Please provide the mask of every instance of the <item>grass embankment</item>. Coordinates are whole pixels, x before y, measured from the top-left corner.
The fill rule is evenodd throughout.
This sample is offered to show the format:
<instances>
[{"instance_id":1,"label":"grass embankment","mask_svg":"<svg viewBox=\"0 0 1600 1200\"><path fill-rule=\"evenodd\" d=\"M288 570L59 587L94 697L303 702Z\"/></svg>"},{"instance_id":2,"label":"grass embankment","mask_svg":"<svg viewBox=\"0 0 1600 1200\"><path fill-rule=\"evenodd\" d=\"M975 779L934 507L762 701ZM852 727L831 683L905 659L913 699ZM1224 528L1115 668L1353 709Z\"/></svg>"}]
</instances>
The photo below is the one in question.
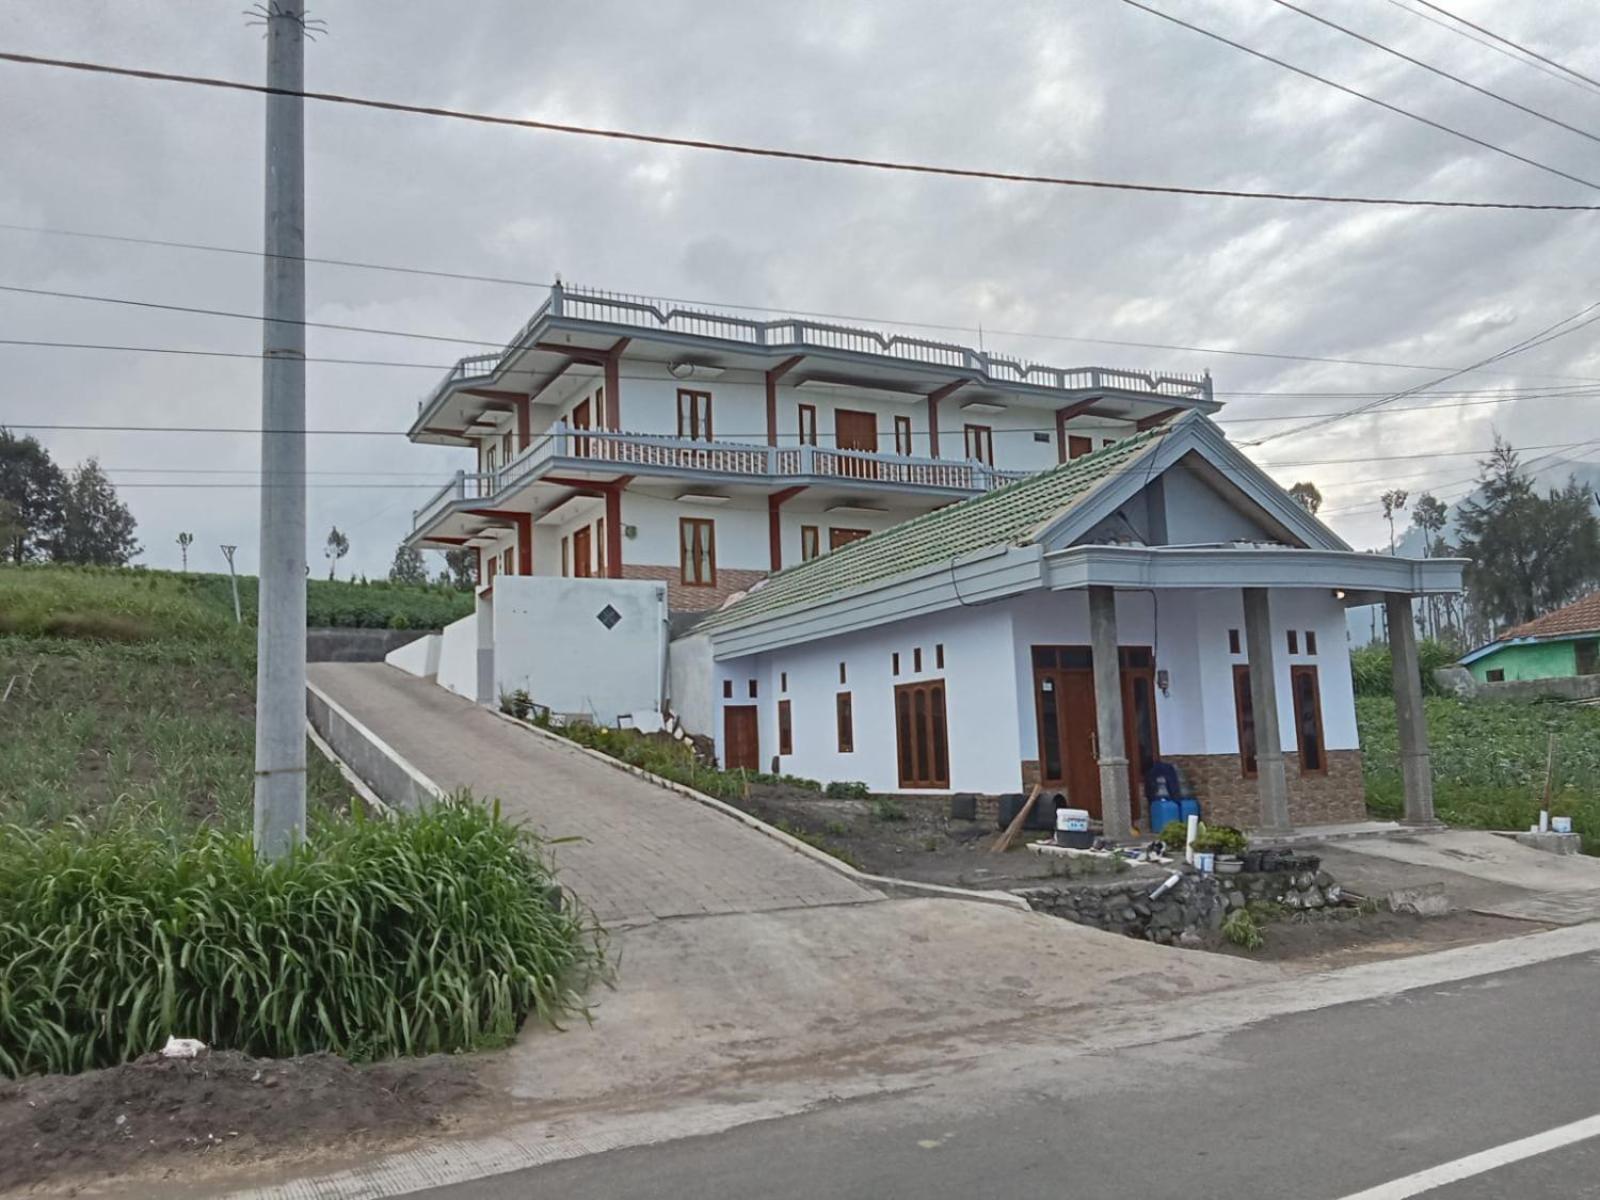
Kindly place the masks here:
<instances>
[{"instance_id":1,"label":"grass embankment","mask_svg":"<svg viewBox=\"0 0 1600 1200\"><path fill-rule=\"evenodd\" d=\"M1550 734L1558 738L1552 812L1573 817L1574 829L1583 835L1586 849L1600 854L1600 708L1552 702L1468 701L1431 696L1426 701L1437 816L1449 824L1478 828L1525 829L1536 821L1541 806ZM1356 702L1369 811L1382 818L1398 817L1404 809L1393 699L1362 696Z\"/></svg>"},{"instance_id":2,"label":"grass embankment","mask_svg":"<svg viewBox=\"0 0 1600 1200\"><path fill-rule=\"evenodd\" d=\"M530 1012L552 1019L581 1007L571 987L598 959L594 934L578 912L551 904L552 871L540 847L467 798L393 823L358 820L338 772L314 751L308 755L309 843L297 858L270 868L257 863L250 846L254 697L254 633L175 576L153 573L0 568L0 872L0 1074L107 1066L156 1049L170 1035L199 1037L216 1047L269 1055L331 1050L356 1058L467 1048L503 1041Z\"/></svg>"}]
</instances>

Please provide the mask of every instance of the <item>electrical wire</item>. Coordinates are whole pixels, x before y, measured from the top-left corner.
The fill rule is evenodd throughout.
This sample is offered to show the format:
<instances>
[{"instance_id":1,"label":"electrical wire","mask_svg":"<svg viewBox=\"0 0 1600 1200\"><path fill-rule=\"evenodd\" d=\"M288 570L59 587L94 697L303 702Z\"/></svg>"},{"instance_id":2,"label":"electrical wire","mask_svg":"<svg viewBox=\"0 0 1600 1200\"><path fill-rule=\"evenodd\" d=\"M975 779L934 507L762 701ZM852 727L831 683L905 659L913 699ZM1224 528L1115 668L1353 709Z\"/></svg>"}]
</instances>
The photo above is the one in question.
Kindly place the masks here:
<instances>
[{"instance_id":1,"label":"electrical wire","mask_svg":"<svg viewBox=\"0 0 1600 1200\"><path fill-rule=\"evenodd\" d=\"M1600 144L1600 136L1451 73L1295 4L1288 0L1272 0L1273 3L1384 52L1440 77L1527 114Z\"/></svg>"},{"instance_id":2,"label":"electrical wire","mask_svg":"<svg viewBox=\"0 0 1600 1200\"><path fill-rule=\"evenodd\" d=\"M1122 0L1123 3L1221 43L1347 94L1369 102L1391 112L1537 169L1599 191L1599 184L1538 161L1412 111L1290 63L1284 60L1142 3L1138 0Z\"/></svg>"},{"instance_id":3,"label":"electrical wire","mask_svg":"<svg viewBox=\"0 0 1600 1200\"><path fill-rule=\"evenodd\" d=\"M1429 9L1535 59L1567 75L1593 86L1600 87L1600 80L1595 79L1471 21L1428 0L1415 0Z\"/></svg>"},{"instance_id":4,"label":"electrical wire","mask_svg":"<svg viewBox=\"0 0 1600 1200\"><path fill-rule=\"evenodd\" d=\"M753 157L923 175L1001 182L1172 195L1383 206L1541 211L1600 211L1600 205L1548 204L1315 194L1138 183L949 166L805 151L554 122L376 99L339 93L279 88L236 80L0 51L0 61L150 81L174 83L266 95L284 95L325 103L532 130ZM1374 102L1539 168L1592 187L1597 186L1379 101Z\"/></svg>"},{"instance_id":5,"label":"electrical wire","mask_svg":"<svg viewBox=\"0 0 1600 1200\"><path fill-rule=\"evenodd\" d=\"M1398 0L1386 0L1389 4L1413 16L1498 53L1514 62L1531 67L1556 80L1592 95L1600 95L1600 88L1591 87L1545 66L1539 62L1525 58L1490 41L1475 35L1428 14L1412 8Z\"/></svg>"}]
</instances>

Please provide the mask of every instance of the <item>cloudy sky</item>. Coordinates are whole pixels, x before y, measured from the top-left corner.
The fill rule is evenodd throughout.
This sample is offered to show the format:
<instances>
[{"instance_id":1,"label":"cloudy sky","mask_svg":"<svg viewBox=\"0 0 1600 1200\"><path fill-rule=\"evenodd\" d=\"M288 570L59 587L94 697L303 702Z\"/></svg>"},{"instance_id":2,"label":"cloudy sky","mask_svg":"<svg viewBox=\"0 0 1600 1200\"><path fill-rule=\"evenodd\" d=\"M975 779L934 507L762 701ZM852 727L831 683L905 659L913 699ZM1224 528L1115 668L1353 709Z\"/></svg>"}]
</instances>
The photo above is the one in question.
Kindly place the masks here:
<instances>
[{"instance_id":1,"label":"cloudy sky","mask_svg":"<svg viewBox=\"0 0 1600 1200\"><path fill-rule=\"evenodd\" d=\"M1455 368L1482 358L1599 300L1600 214L1404 210L1171 197L888 175L308 105L308 254L536 281L554 278L622 291L966 327L988 347L1046 362L1211 370L1230 419L1334 412L1427 380L1438 372L1093 344L1074 337ZM452 5L329 0L327 36L308 49L308 87L398 100L711 139L1047 174L1284 191L1594 204L1600 193L1336 92L1113 0L872 0L567 0L460 0ZM259 249L261 233L261 97L0 63L0 223ZM1600 325L1448 384L1452 406L1352 419L1251 450L1284 483L1309 477L1324 491L1329 522L1358 546L1387 540L1375 495L1390 485L1457 495L1495 432L1535 449L1600 435L1593 396L1536 394L1600 379ZM0 424L258 425L260 368L252 360L0 345ZM244 435L99 431L39 431L60 462L98 455L138 517L147 564L177 566L177 531L195 532L192 565L220 570L219 542L239 543L241 568L255 569L257 440ZM1566 172L1600 181L1600 144L1476 95L1264 0L1151 0L1155 6ZM258 81L265 48L234 0L0 0L0 48ZM243 312L260 311L259 259L0 230L0 283ZM384 573L414 508L458 465L464 452L412 446L399 436L317 436L310 440L310 554L335 522L353 543L340 572ZM307 274L311 319L501 343L541 300L538 289L314 265ZM471 346L311 330L311 356L383 360L381 365L311 365L307 418L313 427L400 432L441 369ZM1380 0L1305 0L1306 7L1600 136L1600 91L1561 81ZM0 337L256 353L257 323L0 292ZM1600 78L1600 50L1580 0L1454 0L1445 7ZM1296 423L1239 420L1227 430L1243 443Z\"/></svg>"}]
</instances>

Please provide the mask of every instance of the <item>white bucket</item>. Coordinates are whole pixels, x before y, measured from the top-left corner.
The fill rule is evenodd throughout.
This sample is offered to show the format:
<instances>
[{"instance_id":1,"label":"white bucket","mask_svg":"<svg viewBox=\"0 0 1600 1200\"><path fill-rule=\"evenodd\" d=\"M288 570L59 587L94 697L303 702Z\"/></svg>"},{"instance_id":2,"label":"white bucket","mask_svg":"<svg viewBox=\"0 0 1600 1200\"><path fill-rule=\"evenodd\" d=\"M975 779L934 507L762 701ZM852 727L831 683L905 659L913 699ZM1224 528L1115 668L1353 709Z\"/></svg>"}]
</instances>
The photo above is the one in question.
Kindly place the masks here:
<instances>
[{"instance_id":1,"label":"white bucket","mask_svg":"<svg viewBox=\"0 0 1600 1200\"><path fill-rule=\"evenodd\" d=\"M1203 852L1195 851L1193 858L1195 867L1201 873L1213 873L1215 866L1215 852Z\"/></svg>"}]
</instances>

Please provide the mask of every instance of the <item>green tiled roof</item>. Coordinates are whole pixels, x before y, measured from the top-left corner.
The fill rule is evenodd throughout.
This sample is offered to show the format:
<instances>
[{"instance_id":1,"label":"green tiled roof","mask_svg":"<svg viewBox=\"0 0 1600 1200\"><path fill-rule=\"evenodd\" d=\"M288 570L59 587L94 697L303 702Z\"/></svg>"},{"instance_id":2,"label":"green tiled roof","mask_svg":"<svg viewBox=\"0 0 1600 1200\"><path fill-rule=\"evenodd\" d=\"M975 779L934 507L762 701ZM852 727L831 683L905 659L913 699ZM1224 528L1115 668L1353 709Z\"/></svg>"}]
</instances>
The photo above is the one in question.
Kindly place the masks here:
<instances>
[{"instance_id":1,"label":"green tiled roof","mask_svg":"<svg viewBox=\"0 0 1600 1200\"><path fill-rule=\"evenodd\" d=\"M697 631L739 625L789 609L804 607L982 549L999 545L1027 545L1041 529L1075 506L1143 454L1156 439L1172 431L1168 424L1117 441L1092 453L970 499L909 520L774 575L743 598L698 624Z\"/></svg>"}]
</instances>

